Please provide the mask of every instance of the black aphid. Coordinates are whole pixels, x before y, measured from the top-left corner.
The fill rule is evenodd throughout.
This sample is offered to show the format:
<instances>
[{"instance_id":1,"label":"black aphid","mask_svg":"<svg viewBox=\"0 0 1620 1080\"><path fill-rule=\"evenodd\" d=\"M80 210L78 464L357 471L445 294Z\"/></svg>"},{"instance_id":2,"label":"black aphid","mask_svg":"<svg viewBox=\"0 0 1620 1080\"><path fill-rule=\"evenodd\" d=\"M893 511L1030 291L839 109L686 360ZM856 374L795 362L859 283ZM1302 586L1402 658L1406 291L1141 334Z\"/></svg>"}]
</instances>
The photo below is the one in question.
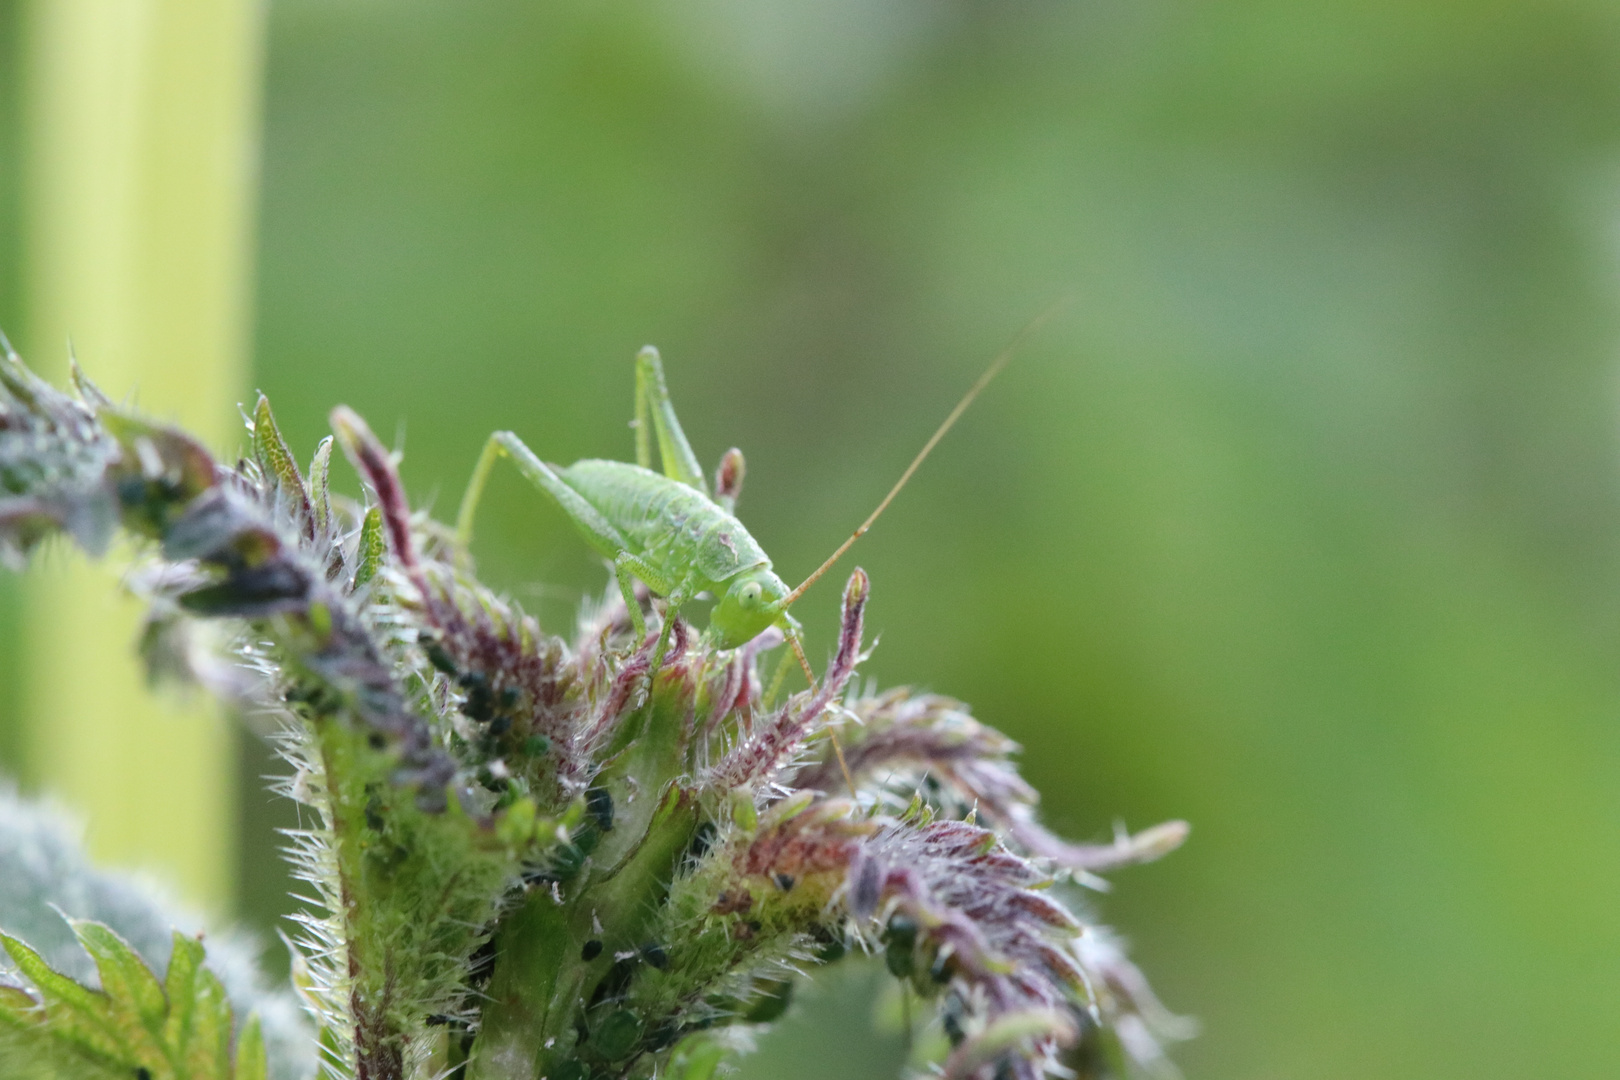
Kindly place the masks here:
<instances>
[{"instance_id":1,"label":"black aphid","mask_svg":"<svg viewBox=\"0 0 1620 1080\"><path fill-rule=\"evenodd\" d=\"M653 968L661 971L666 969L669 964L669 957L665 947L655 942L649 942L642 945L640 951L641 957Z\"/></svg>"},{"instance_id":2,"label":"black aphid","mask_svg":"<svg viewBox=\"0 0 1620 1080\"><path fill-rule=\"evenodd\" d=\"M614 819L614 803L612 795L606 788L592 787L585 792L586 813L601 832L612 831Z\"/></svg>"}]
</instances>

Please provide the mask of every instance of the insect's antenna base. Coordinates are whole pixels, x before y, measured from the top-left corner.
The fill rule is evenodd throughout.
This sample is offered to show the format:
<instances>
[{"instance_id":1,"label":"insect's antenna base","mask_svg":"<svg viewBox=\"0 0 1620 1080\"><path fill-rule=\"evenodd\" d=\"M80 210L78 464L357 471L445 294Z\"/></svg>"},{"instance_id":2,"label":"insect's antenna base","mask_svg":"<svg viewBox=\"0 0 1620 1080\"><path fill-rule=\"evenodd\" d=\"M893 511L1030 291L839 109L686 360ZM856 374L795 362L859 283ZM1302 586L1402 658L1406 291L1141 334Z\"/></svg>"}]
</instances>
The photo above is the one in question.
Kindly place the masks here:
<instances>
[{"instance_id":1,"label":"insect's antenna base","mask_svg":"<svg viewBox=\"0 0 1620 1080\"><path fill-rule=\"evenodd\" d=\"M942 422L875 509L823 564L779 603L783 609L790 606L838 561L857 540L868 531L921 465L975 399L1008 363L1024 340L1074 301L1074 296L1065 296L1044 310L1016 333Z\"/></svg>"}]
</instances>

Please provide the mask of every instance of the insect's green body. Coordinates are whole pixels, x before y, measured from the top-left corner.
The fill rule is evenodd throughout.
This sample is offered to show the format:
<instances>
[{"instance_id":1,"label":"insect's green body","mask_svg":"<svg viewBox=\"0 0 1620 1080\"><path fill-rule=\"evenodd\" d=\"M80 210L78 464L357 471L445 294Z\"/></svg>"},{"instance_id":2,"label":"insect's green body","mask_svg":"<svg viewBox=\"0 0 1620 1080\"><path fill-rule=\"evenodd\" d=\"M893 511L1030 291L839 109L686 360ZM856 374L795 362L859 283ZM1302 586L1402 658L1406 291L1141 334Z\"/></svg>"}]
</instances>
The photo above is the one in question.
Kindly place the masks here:
<instances>
[{"instance_id":1,"label":"insect's green body","mask_svg":"<svg viewBox=\"0 0 1620 1080\"><path fill-rule=\"evenodd\" d=\"M632 623L643 640L647 629L630 580L641 579L655 595L666 596L671 613L705 591L715 597L708 634L720 648L737 647L776 624L797 644L798 626L787 612L790 590L773 571L770 559L732 512L743 474L740 451L727 451L712 497L670 403L658 354L649 347L637 357L637 465L589 458L563 468L542 462L511 432L498 432L488 441L464 500L458 523L458 540L463 549L470 540L473 512L493 461L503 453L513 458L520 471L565 511L591 547L613 562ZM650 470L650 434L656 434L665 472ZM652 664L655 671L666 647L672 620L666 618Z\"/></svg>"},{"instance_id":2,"label":"insect's green body","mask_svg":"<svg viewBox=\"0 0 1620 1080\"><path fill-rule=\"evenodd\" d=\"M495 459L503 453L513 458L520 471L564 510L591 546L614 563L618 583L639 641L645 642L646 624L630 579L638 578L656 595L665 596L670 614L703 592L716 598L707 635L721 648L733 648L750 641L773 625L782 629L811 683L816 682L803 653L799 626L786 609L869 528L972 401L1006 363L1020 339L1062 309L1062 301L1028 324L991 364L941 424L874 511L834 553L796 589L790 590L774 572L769 558L733 513L744 473L741 452L733 448L723 455L712 498L700 467L674 413L657 350L646 346L636 358L636 423L637 465L589 458L564 468L545 464L510 431L491 435L472 477L458 517L457 544L464 552L470 541L474 509ZM657 672L668 643L674 618L666 617L649 668ZM651 440L656 435L663 473L651 471Z\"/></svg>"},{"instance_id":3,"label":"insect's green body","mask_svg":"<svg viewBox=\"0 0 1620 1080\"><path fill-rule=\"evenodd\" d=\"M698 489L640 466L609 460L587 459L556 471L560 479L593 506L619 533L617 545L582 528L586 541L610 560L627 551L661 574L662 581L686 585L680 591L688 597L707 591L719 600L711 616L710 631L721 647L735 647L753 638L784 615L773 605L791 591L772 570L771 560L738 519Z\"/></svg>"},{"instance_id":4,"label":"insect's green body","mask_svg":"<svg viewBox=\"0 0 1620 1080\"><path fill-rule=\"evenodd\" d=\"M626 548L679 577L689 568L703 576L703 588L713 588L745 570L772 565L768 557L735 516L727 512L698 490L639 466L610 460L586 459L558 471L558 476L614 524L626 542ZM596 548L610 560L619 553L600 546Z\"/></svg>"}]
</instances>

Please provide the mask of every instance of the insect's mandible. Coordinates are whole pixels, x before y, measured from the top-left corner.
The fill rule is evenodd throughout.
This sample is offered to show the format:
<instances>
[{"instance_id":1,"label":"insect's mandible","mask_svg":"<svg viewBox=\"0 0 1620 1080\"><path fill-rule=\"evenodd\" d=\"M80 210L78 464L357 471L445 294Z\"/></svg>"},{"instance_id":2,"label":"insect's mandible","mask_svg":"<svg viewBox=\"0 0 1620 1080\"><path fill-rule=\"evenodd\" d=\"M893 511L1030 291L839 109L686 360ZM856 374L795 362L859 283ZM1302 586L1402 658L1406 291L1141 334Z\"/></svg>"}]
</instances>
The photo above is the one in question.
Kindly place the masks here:
<instances>
[{"instance_id":1,"label":"insect's mandible","mask_svg":"<svg viewBox=\"0 0 1620 1080\"><path fill-rule=\"evenodd\" d=\"M1055 305L1026 325L996 357L933 434L877 507L838 549L797 587L790 589L774 570L770 558L733 513L745 471L741 452L733 447L722 456L712 493L673 408L658 351L649 345L636 356L635 429L637 464L589 458L564 467L544 463L511 431L496 432L489 438L475 468L457 518L457 547L464 553L470 544L476 508L494 461L503 454L512 458L520 472L565 512L591 547L612 562L639 643L646 641L647 625L634 593L632 579L640 579L654 595L665 597L670 616L703 592L716 598L706 633L714 646L733 649L753 639L773 625L782 630L810 682L816 681L804 654L800 625L787 611L874 523L957 419L1010 359L1020 342L1061 308ZM667 649L673 617L665 617L649 670L656 674ZM656 437L663 473L651 470L652 436Z\"/></svg>"}]
</instances>

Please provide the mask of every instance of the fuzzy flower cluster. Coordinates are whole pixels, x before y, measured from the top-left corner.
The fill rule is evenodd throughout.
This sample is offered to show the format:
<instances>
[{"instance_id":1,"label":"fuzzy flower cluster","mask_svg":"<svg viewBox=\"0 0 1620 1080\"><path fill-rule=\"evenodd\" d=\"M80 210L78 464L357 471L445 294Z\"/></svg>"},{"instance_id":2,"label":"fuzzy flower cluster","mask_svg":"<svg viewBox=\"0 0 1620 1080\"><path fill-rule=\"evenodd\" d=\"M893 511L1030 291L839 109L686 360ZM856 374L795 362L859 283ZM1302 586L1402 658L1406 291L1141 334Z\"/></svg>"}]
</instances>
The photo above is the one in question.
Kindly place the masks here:
<instances>
[{"instance_id":1,"label":"fuzzy flower cluster","mask_svg":"<svg viewBox=\"0 0 1620 1080\"><path fill-rule=\"evenodd\" d=\"M409 505L395 459L351 410L334 410L333 432L304 467L279 436L266 400L250 416L251 455L224 466L188 437L116 407L75 372L75 398L38 381L9 350L0 363L0 550L15 562L55 532L99 552L115 525L151 541L149 561L132 579L152 606L143 647L155 670L188 676L270 718L292 771L282 788L313 811L314 826L293 836L291 856L313 892L296 941L295 981L317 1024L325 1076L383 1080L453 1076L469 1080L595 1080L649 1076L707 1080L753 1029L780 1015L795 977L853 951L881 954L890 972L934 1007L938 1052L914 1068L954 1080L1005 1080L1168 1072L1160 1044L1180 1031L1106 930L1089 923L1074 902L1101 872L1169 852L1186 833L1177 822L1105 845L1069 845L1037 824L1034 793L1010 762L1016 746L946 697L854 691L870 582L859 569L848 579L835 658L812 687L781 698L767 661L783 642L774 629L738 649L721 649L644 591L638 620L617 587L584 614L571 642L547 633L511 600L481 585L449 531ZM339 498L328 486L335 444L365 483L364 503Z\"/></svg>"}]
</instances>

